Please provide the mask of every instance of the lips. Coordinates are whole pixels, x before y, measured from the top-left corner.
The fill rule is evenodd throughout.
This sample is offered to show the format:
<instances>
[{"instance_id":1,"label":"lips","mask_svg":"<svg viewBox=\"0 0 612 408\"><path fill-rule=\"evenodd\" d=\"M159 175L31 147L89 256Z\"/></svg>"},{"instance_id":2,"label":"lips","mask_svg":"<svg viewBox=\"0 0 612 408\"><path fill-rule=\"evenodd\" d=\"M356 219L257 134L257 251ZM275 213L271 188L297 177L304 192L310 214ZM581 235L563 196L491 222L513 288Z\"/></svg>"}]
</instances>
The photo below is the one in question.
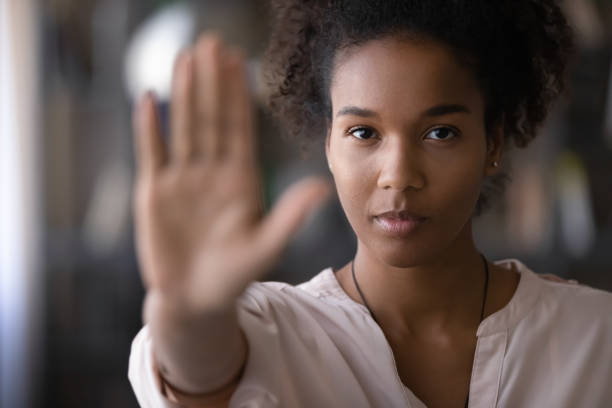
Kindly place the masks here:
<instances>
[{"instance_id":1,"label":"lips","mask_svg":"<svg viewBox=\"0 0 612 408\"><path fill-rule=\"evenodd\" d=\"M393 219L404 220L423 220L428 217L426 217L412 213L407 210L392 210L376 215L376 217Z\"/></svg>"},{"instance_id":2,"label":"lips","mask_svg":"<svg viewBox=\"0 0 612 408\"><path fill-rule=\"evenodd\" d=\"M387 235L400 238L409 236L416 232L429 218L415 214L405 210L394 210L381 213L378 215L374 216L374 223Z\"/></svg>"}]
</instances>

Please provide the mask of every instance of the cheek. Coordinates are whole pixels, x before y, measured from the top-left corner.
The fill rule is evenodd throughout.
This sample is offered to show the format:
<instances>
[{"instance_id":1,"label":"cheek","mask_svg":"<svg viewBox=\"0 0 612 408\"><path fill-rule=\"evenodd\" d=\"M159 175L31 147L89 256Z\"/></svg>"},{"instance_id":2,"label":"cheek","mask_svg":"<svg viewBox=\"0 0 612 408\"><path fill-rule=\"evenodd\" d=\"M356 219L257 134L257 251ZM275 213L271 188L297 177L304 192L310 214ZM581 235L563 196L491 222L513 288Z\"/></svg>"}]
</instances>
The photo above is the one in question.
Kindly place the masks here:
<instances>
[{"instance_id":1,"label":"cheek","mask_svg":"<svg viewBox=\"0 0 612 408\"><path fill-rule=\"evenodd\" d=\"M348 205L355 206L356 202L366 198L371 192L371 183L369 179L374 176L374 170L366 163L349 160L339 160L334 163L334 179L339 196L343 206Z\"/></svg>"},{"instance_id":2,"label":"cheek","mask_svg":"<svg viewBox=\"0 0 612 408\"><path fill-rule=\"evenodd\" d=\"M372 195L376 185L376 171L373 165L366 160L358 160L349 154L340 156L336 154L333 158L333 176L339 199L349 221L354 228L357 228L357 224L367 210L368 200Z\"/></svg>"},{"instance_id":3,"label":"cheek","mask_svg":"<svg viewBox=\"0 0 612 408\"><path fill-rule=\"evenodd\" d=\"M436 197L433 201L441 206L437 210L441 213L453 218L459 217L463 219L471 217L482 187L484 180L484 176L480 157L474 157L470 159L464 159L447 162L445 166L440 167L437 171L431 173L429 182L432 187L432 192Z\"/></svg>"}]
</instances>

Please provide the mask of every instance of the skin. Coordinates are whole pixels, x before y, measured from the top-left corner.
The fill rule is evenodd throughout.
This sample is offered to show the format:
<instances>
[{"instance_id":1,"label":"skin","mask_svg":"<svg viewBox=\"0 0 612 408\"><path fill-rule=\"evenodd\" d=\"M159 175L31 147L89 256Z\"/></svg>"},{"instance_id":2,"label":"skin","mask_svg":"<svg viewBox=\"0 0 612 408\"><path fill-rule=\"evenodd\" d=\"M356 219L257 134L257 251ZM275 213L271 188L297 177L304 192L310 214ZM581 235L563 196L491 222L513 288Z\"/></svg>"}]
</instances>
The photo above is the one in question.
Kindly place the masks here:
<instances>
[{"instance_id":1,"label":"skin","mask_svg":"<svg viewBox=\"0 0 612 408\"><path fill-rule=\"evenodd\" d=\"M355 268L358 281L393 351L402 381L430 407L463 406L468 390L484 288L484 267L472 236L472 215L485 178L498 171L492 162L500 161L503 147L503 134L499 127L487 140L484 124L484 99L470 69L460 64L448 48L431 40L388 37L380 40L371 41L337 56L330 92L333 115L326 143L327 158L344 211L358 238ZM500 309L510 300L518 283L518 274L489 264L491 274L487 299L486 316ZM375 216L394 209L403 209L426 218L415 230L403 236L389 236L380 227ZM349 264L337 272L339 283L355 301L362 302L350 274Z\"/></svg>"}]
</instances>

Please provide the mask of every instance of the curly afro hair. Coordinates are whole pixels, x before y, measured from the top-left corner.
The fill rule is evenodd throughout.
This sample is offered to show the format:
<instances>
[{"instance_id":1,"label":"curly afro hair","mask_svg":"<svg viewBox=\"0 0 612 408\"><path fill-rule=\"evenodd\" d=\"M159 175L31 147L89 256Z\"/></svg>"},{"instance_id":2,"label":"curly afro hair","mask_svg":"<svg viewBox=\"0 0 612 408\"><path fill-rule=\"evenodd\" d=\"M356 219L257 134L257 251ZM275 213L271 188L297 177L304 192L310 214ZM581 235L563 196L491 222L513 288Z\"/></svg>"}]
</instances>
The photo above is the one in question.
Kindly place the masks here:
<instances>
[{"instance_id":1,"label":"curly afro hair","mask_svg":"<svg viewBox=\"0 0 612 408\"><path fill-rule=\"evenodd\" d=\"M275 18L266 60L267 79L271 90L270 107L288 135L300 138L326 135L332 113L329 91L335 54L339 51L391 35L427 38L446 44L462 62L469 64L479 82L485 101L485 123L487 130L496 125L503 126L505 138L519 147L527 146L546 117L551 103L564 91L566 66L573 48L573 33L555 0L271 0ZM489 196L484 190L477 207L477 213L486 206ZM503 177L498 177L488 189L503 190Z\"/></svg>"}]
</instances>

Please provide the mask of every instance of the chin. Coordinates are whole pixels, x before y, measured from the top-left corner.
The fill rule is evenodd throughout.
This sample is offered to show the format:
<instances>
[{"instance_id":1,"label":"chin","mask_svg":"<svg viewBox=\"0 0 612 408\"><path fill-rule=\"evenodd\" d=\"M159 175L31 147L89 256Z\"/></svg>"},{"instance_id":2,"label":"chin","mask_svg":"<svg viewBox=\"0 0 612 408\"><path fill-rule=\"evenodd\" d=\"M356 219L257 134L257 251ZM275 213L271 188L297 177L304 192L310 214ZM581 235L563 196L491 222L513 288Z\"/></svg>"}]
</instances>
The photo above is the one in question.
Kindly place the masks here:
<instances>
[{"instance_id":1,"label":"chin","mask_svg":"<svg viewBox=\"0 0 612 408\"><path fill-rule=\"evenodd\" d=\"M419 231L409 238L391 238L370 230L361 230L366 234L359 234L365 239L360 239L360 243L366 247L370 255L377 259L382 263L397 268L409 268L431 264L439 262L460 239L462 229L458 228L459 232L453 233L454 229L450 228L432 228Z\"/></svg>"},{"instance_id":2,"label":"chin","mask_svg":"<svg viewBox=\"0 0 612 408\"><path fill-rule=\"evenodd\" d=\"M383 240L385 241L367 244L368 250L382 263L397 268L410 268L430 263L439 256L440 251L430 245L425 244L421 241L416 243L410 242L394 241Z\"/></svg>"}]
</instances>

